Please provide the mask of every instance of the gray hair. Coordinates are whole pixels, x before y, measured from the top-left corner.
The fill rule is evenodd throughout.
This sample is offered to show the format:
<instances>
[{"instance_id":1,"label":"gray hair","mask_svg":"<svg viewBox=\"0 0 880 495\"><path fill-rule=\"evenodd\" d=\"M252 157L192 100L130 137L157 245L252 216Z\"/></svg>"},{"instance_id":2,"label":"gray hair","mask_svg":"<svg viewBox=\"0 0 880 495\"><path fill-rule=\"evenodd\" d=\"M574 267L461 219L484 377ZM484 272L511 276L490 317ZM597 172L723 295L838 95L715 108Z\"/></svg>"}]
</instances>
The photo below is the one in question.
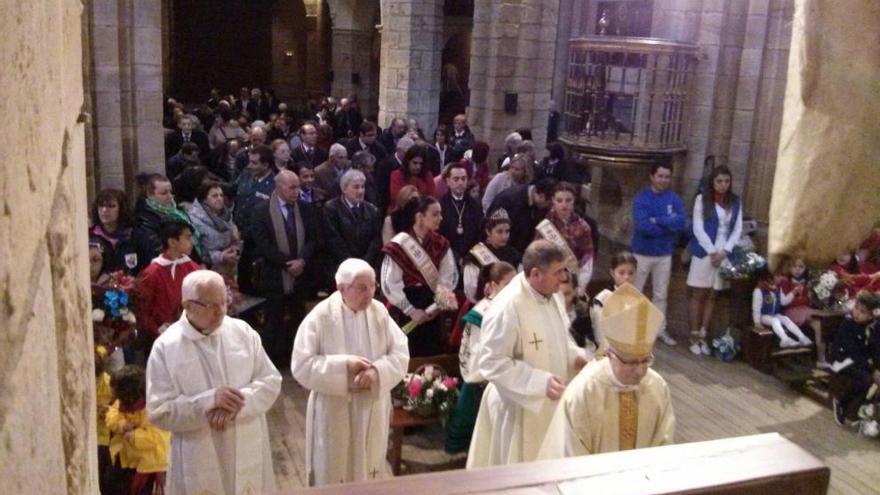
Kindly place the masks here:
<instances>
[{"instance_id":1,"label":"gray hair","mask_svg":"<svg viewBox=\"0 0 880 495\"><path fill-rule=\"evenodd\" d=\"M361 181L366 182L366 178L363 172L357 169L351 168L342 175L340 179L340 189L343 190L353 181Z\"/></svg>"},{"instance_id":2,"label":"gray hair","mask_svg":"<svg viewBox=\"0 0 880 495\"><path fill-rule=\"evenodd\" d=\"M338 268L335 275L335 281L337 285L344 284L351 284L359 275L368 275L375 280L375 272L371 266L364 260L356 258L348 258L341 263Z\"/></svg>"},{"instance_id":3,"label":"gray hair","mask_svg":"<svg viewBox=\"0 0 880 495\"><path fill-rule=\"evenodd\" d=\"M409 136L404 136L399 139L396 146L396 150L402 151L404 153L410 148L416 144Z\"/></svg>"},{"instance_id":4,"label":"gray hair","mask_svg":"<svg viewBox=\"0 0 880 495\"><path fill-rule=\"evenodd\" d=\"M333 143L330 148L328 155L331 157L347 157L348 152L344 146L338 143Z\"/></svg>"},{"instance_id":5,"label":"gray hair","mask_svg":"<svg viewBox=\"0 0 880 495\"><path fill-rule=\"evenodd\" d=\"M370 151L362 150L355 153L352 157L351 161L353 167L360 168L366 165L371 165L376 162L376 158Z\"/></svg>"},{"instance_id":6,"label":"gray hair","mask_svg":"<svg viewBox=\"0 0 880 495\"><path fill-rule=\"evenodd\" d=\"M527 278L534 267L544 271L551 263L565 261L566 257L565 252L558 246L546 240L540 239L532 242L526 249L522 259L523 271Z\"/></svg>"},{"instance_id":7,"label":"gray hair","mask_svg":"<svg viewBox=\"0 0 880 495\"><path fill-rule=\"evenodd\" d=\"M505 139L505 146L508 150L513 151L515 147L519 145L523 140L521 135L517 132L511 132Z\"/></svg>"},{"instance_id":8,"label":"gray hair","mask_svg":"<svg viewBox=\"0 0 880 495\"><path fill-rule=\"evenodd\" d=\"M188 301L198 300L200 295L204 289L211 287L219 287L225 289L225 283L221 275L211 270L201 269L190 273L183 279L181 291L181 298L183 302Z\"/></svg>"}]
</instances>

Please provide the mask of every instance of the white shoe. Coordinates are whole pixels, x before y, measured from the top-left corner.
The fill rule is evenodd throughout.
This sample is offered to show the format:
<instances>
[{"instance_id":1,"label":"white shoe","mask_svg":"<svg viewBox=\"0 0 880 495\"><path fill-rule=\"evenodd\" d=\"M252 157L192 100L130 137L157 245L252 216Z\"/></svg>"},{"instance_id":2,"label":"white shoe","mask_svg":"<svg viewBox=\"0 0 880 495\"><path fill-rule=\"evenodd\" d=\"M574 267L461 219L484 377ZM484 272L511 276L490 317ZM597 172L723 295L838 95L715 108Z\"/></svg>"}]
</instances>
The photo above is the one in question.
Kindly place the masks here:
<instances>
[{"instance_id":1,"label":"white shoe","mask_svg":"<svg viewBox=\"0 0 880 495\"><path fill-rule=\"evenodd\" d=\"M831 371L833 369L832 368L831 364L826 361L822 360L824 361L817 361L816 366L818 369L827 371Z\"/></svg>"},{"instance_id":2,"label":"white shoe","mask_svg":"<svg viewBox=\"0 0 880 495\"><path fill-rule=\"evenodd\" d=\"M804 339L799 340L799 343L801 346L808 347L813 345L813 341L806 337L805 336Z\"/></svg>"},{"instance_id":3,"label":"white shoe","mask_svg":"<svg viewBox=\"0 0 880 495\"><path fill-rule=\"evenodd\" d=\"M701 355L702 353L701 347L700 343L696 342L693 342L689 347L690 352L695 355Z\"/></svg>"},{"instance_id":4,"label":"white shoe","mask_svg":"<svg viewBox=\"0 0 880 495\"><path fill-rule=\"evenodd\" d=\"M799 347L800 345L801 344L797 341L789 338L782 340L780 340L780 348L788 348Z\"/></svg>"},{"instance_id":5,"label":"white shoe","mask_svg":"<svg viewBox=\"0 0 880 495\"><path fill-rule=\"evenodd\" d=\"M676 346L678 342L665 331L664 331L660 333L659 332L658 338L665 344L669 346Z\"/></svg>"},{"instance_id":6,"label":"white shoe","mask_svg":"<svg viewBox=\"0 0 880 495\"><path fill-rule=\"evenodd\" d=\"M711 349L705 340L701 340L700 343L701 352L705 355L707 355L707 356L711 355Z\"/></svg>"}]
</instances>

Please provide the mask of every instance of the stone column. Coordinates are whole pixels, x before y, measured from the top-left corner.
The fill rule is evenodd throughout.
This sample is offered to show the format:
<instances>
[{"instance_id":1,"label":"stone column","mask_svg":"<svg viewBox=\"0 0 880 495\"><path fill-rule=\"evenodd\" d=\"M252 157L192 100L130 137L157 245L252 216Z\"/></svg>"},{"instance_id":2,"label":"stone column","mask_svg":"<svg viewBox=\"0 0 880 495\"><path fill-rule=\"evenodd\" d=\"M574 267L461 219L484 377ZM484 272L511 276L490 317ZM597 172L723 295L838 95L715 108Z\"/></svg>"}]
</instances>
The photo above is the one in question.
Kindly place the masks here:
<instances>
[{"instance_id":1,"label":"stone column","mask_svg":"<svg viewBox=\"0 0 880 495\"><path fill-rule=\"evenodd\" d=\"M0 40L0 86L4 91L0 112L7 117L0 122L0 140L6 165L0 168L0 182L3 186L3 207L0 214L0 366L0 494L90 494L98 492L97 473L93 351L91 335L87 243L84 124L88 117L81 113L83 98L82 1L74 0L7 3L0 24L3 36Z\"/></svg>"},{"instance_id":2,"label":"stone column","mask_svg":"<svg viewBox=\"0 0 880 495\"><path fill-rule=\"evenodd\" d=\"M557 110L561 113L564 109L565 92L567 76L568 72L569 42L571 38L575 37L580 28L576 26L577 19L574 14L574 7L576 3L581 3L573 0L559 0L559 10L560 14L556 39L554 76L552 94L552 99L555 101Z\"/></svg>"},{"instance_id":3,"label":"stone column","mask_svg":"<svg viewBox=\"0 0 880 495\"><path fill-rule=\"evenodd\" d=\"M438 118L441 73L440 69L442 50L443 0L382 0L381 60L379 98L379 125L385 127L395 117L415 118L423 130L435 129ZM488 7L489 2L480 2Z\"/></svg>"},{"instance_id":4,"label":"stone column","mask_svg":"<svg viewBox=\"0 0 880 495\"><path fill-rule=\"evenodd\" d=\"M544 151L549 104L554 72L554 52L556 47L559 0L504 0L493 2L479 2L475 4L470 77L471 97L468 112L470 127L478 138L492 145L492 157L489 162L494 164L494 157L503 152L503 142L507 134L517 128L530 128L539 156ZM517 108L515 113L505 113L505 97L507 93L516 94Z\"/></svg>"},{"instance_id":5,"label":"stone column","mask_svg":"<svg viewBox=\"0 0 880 495\"><path fill-rule=\"evenodd\" d=\"M346 97L352 94L357 94L361 111L364 116L377 113L374 80L372 63L374 38L377 34L374 24L377 12L378 2L361 0L329 0L331 22L332 68L331 94L337 98ZM352 82L355 75L358 82Z\"/></svg>"},{"instance_id":6,"label":"stone column","mask_svg":"<svg viewBox=\"0 0 880 495\"><path fill-rule=\"evenodd\" d=\"M880 111L880 101L877 97L880 78L880 5L874 0L843 2L828 0L797 0L795 8L782 126L770 213L769 252L773 263L783 254L804 255L807 262L827 263L843 250L856 248L867 235L880 214L880 178L876 160L880 153L880 127L876 118Z\"/></svg>"},{"instance_id":7,"label":"stone column","mask_svg":"<svg viewBox=\"0 0 880 495\"><path fill-rule=\"evenodd\" d=\"M93 120L98 188L111 187L123 189L131 186L137 172L164 172L164 132L162 128L162 21L160 0L95 0L84 4L90 7L89 11L91 35L91 70L94 83L90 96L94 110Z\"/></svg>"}]
</instances>

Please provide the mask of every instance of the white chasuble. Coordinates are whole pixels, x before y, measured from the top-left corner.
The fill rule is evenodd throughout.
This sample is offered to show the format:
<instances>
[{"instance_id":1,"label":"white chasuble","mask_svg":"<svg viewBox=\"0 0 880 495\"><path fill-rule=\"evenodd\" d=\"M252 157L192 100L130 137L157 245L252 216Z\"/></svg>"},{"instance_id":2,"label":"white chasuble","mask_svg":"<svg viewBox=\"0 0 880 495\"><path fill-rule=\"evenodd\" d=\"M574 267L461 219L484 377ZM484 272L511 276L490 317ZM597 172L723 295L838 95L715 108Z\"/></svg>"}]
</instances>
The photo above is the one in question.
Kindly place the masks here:
<instances>
[{"instance_id":1,"label":"white chasuble","mask_svg":"<svg viewBox=\"0 0 880 495\"><path fill-rule=\"evenodd\" d=\"M373 300L366 310L355 313L346 306L339 292L335 292L312 310L299 327L295 340L291 362L292 373L296 380L311 391L308 402L306 420L306 468L310 485L315 486L391 477L386 455L392 407L390 392L403 378L407 370L409 357L406 337L380 302ZM379 383L368 390L352 390L354 376L348 374L347 360L352 355L363 357L372 362L378 372Z\"/></svg>"},{"instance_id":2,"label":"white chasuble","mask_svg":"<svg viewBox=\"0 0 880 495\"><path fill-rule=\"evenodd\" d=\"M611 452L636 448L656 447L673 443L675 422L669 389L664 379L650 368L638 386L623 387L614 377L608 357L590 362L568 386L555 412L539 455L539 459L548 459Z\"/></svg>"},{"instance_id":3,"label":"white chasuble","mask_svg":"<svg viewBox=\"0 0 880 495\"><path fill-rule=\"evenodd\" d=\"M225 316L220 327L209 335L202 334L189 323L185 314L155 341L147 367L147 408L150 420L157 426L172 433L170 463L166 479L166 495L246 495L270 492L276 489L267 424L265 414L274 402L281 388L281 377L264 352L259 335L244 321ZM215 391L223 385L238 389L245 396L245 405L225 431L215 431L209 426L206 413L213 408Z\"/></svg>"},{"instance_id":4,"label":"white chasuble","mask_svg":"<svg viewBox=\"0 0 880 495\"><path fill-rule=\"evenodd\" d=\"M556 403L546 397L547 382L552 374L567 382L573 374L575 359L586 356L584 350L577 347L568 332L569 322L561 294L555 294L549 298L542 296L530 286L524 274L520 273L494 299L483 320L479 367L480 373L489 383L481 403L467 464L468 468L526 462L535 459L552 416Z\"/></svg>"}]
</instances>

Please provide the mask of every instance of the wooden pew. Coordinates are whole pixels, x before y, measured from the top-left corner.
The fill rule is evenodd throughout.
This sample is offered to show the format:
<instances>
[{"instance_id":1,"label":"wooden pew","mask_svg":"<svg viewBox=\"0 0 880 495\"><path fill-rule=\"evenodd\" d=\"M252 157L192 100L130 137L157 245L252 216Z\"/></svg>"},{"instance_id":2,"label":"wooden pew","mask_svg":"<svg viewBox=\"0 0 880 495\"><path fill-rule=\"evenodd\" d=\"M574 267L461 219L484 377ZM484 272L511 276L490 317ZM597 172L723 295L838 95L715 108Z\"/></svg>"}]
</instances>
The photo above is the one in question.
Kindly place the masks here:
<instances>
[{"instance_id":1,"label":"wooden pew","mask_svg":"<svg viewBox=\"0 0 880 495\"><path fill-rule=\"evenodd\" d=\"M323 495L356 493L366 495L422 495L496 493L501 494L596 494L609 493L638 495L642 494L771 495L819 495L827 493L831 470L818 459L779 434L770 433L751 436L622 452L473 470L460 470L409 476L393 479L283 492L278 495Z\"/></svg>"}]
</instances>

